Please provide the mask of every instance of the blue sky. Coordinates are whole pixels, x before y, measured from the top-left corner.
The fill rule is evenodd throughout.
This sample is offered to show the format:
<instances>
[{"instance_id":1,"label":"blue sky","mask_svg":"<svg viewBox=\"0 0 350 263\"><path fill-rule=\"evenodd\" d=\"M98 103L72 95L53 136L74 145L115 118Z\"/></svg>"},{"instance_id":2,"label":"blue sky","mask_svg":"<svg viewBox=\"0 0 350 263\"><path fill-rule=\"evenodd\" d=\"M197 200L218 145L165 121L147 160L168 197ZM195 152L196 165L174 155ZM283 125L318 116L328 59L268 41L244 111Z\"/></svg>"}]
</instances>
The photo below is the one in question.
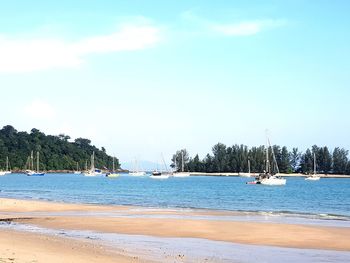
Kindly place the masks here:
<instances>
[{"instance_id":1,"label":"blue sky","mask_svg":"<svg viewBox=\"0 0 350 263\"><path fill-rule=\"evenodd\" d=\"M348 133L350 126L349 116L350 82L350 19L348 12L350 5L347 1L298 1L56 1L5 1L0 10L0 86L2 102L0 125L12 124L16 129L28 131L35 127L48 134L64 133L74 137L89 137L95 145L104 147L123 161L128 161L135 157L151 161L159 160L161 151L167 158L178 149L187 148L192 156L198 152L202 158L215 143L259 145L264 143L264 129L270 129L272 143L304 149L314 144L350 148Z\"/></svg>"}]
</instances>

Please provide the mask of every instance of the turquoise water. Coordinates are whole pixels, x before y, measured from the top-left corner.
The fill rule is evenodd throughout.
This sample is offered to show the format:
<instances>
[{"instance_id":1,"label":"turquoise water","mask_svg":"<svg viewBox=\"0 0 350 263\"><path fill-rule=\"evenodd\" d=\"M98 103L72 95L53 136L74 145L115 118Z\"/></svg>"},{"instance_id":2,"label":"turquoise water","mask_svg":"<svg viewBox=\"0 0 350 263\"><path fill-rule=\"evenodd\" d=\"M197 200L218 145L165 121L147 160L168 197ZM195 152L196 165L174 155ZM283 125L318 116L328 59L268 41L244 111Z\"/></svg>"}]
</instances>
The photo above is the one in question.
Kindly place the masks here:
<instances>
[{"instance_id":1,"label":"turquoise water","mask_svg":"<svg viewBox=\"0 0 350 263\"><path fill-rule=\"evenodd\" d=\"M166 180L155 180L145 177L122 176L113 179L104 177L85 177L81 175L67 174L48 174L42 177L31 177L21 174L12 174L0 177L0 197L27 199L61 201L75 203L83 203L106 204L169 208L193 208L238 211L269 212L284 214L292 213L318 215L328 217L350 220L350 179L322 179L314 182L306 181L302 178L288 178L286 186L276 187L257 185L246 185L245 182L252 180L251 178L199 176L184 178L170 178Z\"/></svg>"}]
</instances>

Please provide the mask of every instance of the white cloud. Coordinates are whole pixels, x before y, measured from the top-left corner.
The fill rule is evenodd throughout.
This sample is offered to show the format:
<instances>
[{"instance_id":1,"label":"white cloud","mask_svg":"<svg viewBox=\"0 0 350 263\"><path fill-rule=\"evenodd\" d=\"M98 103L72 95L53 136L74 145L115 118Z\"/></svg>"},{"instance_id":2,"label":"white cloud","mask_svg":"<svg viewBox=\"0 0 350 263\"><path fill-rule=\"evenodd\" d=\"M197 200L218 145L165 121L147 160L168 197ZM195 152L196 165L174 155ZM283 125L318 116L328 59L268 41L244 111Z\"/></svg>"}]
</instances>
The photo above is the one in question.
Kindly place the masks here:
<instances>
[{"instance_id":1,"label":"white cloud","mask_svg":"<svg viewBox=\"0 0 350 263\"><path fill-rule=\"evenodd\" d=\"M247 36L254 35L264 30L280 27L286 24L287 23L283 20L256 20L252 21L245 21L237 23L229 24L214 24L210 26L210 29L228 36Z\"/></svg>"},{"instance_id":2,"label":"white cloud","mask_svg":"<svg viewBox=\"0 0 350 263\"><path fill-rule=\"evenodd\" d=\"M201 30L218 33L227 36L249 36L257 34L263 31L275 28L281 27L287 24L287 21L282 19L271 19L249 20L244 20L231 23L220 23L203 18L198 16L191 11L186 11L181 14L181 18L187 22L197 26L197 30Z\"/></svg>"},{"instance_id":3,"label":"white cloud","mask_svg":"<svg viewBox=\"0 0 350 263\"><path fill-rule=\"evenodd\" d=\"M37 119L47 120L51 120L56 116L56 112L52 105L51 106L48 102L38 99L36 99L31 102L23 108L23 111L26 116L30 118Z\"/></svg>"},{"instance_id":4,"label":"white cloud","mask_svg":"<svg viewBox=\"0 0 350 263\"><path fill-rule=\"evenodd\" d=\"M149 25L124 25L120 30L111 34L91 37L80 40L76 42L68 42L63 40L51 39L22 39L5 37L0 35L0 72L27 72L55 68L75 68L84 63L84 56L93 53L102 53L139 50L151 47L160 41L160 28Z\"/></svg>"}]
</instances>

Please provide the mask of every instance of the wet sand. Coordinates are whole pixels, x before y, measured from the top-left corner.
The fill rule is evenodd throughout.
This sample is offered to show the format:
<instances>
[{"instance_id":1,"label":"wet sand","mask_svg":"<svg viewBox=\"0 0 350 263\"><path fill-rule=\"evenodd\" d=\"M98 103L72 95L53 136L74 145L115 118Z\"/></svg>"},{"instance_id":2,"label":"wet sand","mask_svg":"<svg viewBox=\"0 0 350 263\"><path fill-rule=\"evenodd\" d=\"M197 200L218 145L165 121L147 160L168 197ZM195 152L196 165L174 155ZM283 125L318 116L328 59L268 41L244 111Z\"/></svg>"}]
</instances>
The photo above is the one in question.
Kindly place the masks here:
<instances>
[{"instance_id":1,"label":"wet sand","mask_svg":"<svg viewBox=\"0 0 350 263\"><path fill-rule=\"evenodd\" d=\"M134 207L114 206L105 206L70 204L9 199L0 199L0 217L12 222L28 224L51 229L86 230L108 233L151 236L165 238L195 238L244 244L273 246L289 248L318 249L323 250L350 251L350 228L295 224L250 222L227 220L225 217L227 213L223 211L189 210L146 209ZM53 257L59 255L49 249L54 246L56 241L39 234L20 233L12 234L16 231L2 231L0 237L0 244L1 258L6 258L8 249L17 254L38 250L35 255L41 257L35 262L55 262L54 259L42 261L45 257ZM118 257L123 258L115 262L147 262L139 258L135 259L122 253L111 253L107 251L100 251L98 247L84 250L85 243L81 245L80 241L71 241L62 243L60 254L72 259L65 262L76 262L73 257L81 254L81 258L91 253L95 260L89 262L112 262ZM214 215L218 217L224 217L218 220L209 220L192 218L188 219L188 215L196 216L205 215ZM9 246L6 240L13 244L23 244L18 246ZM40 248L35 246L38 239L41 243ZM32 243L34 247L27 247L26 242ZM176 218L169 217L176 215Z\"/></svg>"},{"instance_id":2,"label":"wet sand","mask_svg":"<svg viewBox=\"0 0 350 263\"><path fill-rule=\"evenodd\" d=\"M144 260L124 255L122 250L118 251L112 251L108 249L89 242L77 241L70 239L55 237L55 236L14 231L2 230L0 232L0 262L4 262L9 263L13 262L18 263L42 263L46 262L54 263L69 262L80 263L91 262L95 263L100 262L110 263L115 262L125 263L140 262L150 262Z\"/></svg>"}]
</instances>

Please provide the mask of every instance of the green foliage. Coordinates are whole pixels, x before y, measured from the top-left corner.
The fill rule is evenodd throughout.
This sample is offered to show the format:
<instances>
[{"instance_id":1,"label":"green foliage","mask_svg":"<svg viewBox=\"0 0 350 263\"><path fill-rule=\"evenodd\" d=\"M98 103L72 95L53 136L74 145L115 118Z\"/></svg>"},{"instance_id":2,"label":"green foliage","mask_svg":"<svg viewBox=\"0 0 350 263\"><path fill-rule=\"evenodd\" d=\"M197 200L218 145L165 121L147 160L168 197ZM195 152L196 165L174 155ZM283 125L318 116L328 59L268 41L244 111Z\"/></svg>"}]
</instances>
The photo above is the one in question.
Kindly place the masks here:
<instances>
[{"instance_id":1,"label":"green foliage","mask_svg":"<svg viewBox=\"0 0 350 263\"><path fill-rule=\"evenodd\" d=\"M263 146L249 148L244 145L240 145L236 144L228 147L222 143L218 143L212 147L212 154L207 154L202 161L197 154L194 158L189 158L186 149L179 150L173 157L172 162L175 157L179 166L181 163L181 152L184 152L186 157L185 162L186 171L197 172L248 172L248 159L250 162L251 172L256 173L264 172L266 163L266 148ZM317 173L350 174L350 161L348 158L348 151L342 148L335 148L332 155L327 147L319 147L315 145L308 149L303 153L299 152L298 148L293 148L290 153L286 146L281 147L277 145L269 146L269 161L271 165L271 172L276 174L277 168L274 164L273 158L275 157L280 173L294 173L298 172L305 173L313 173L314 169L314 153L316 157L316 169ZM273 148L274 155L271 153Z\"/></svg>"},{"instance_id":2,"label":"green foliage","mask_svg":"<svg viewBox=\"0 0 350 263\"><path fill-rule=\"evenodd\" d=\"M85 162L90 160L90 157L93 151L95 152L95 166L101 168L111 168L112 164L112 157L107 155L103 147L100 151L97 147L90 144L90 140L82 138L78 138L73 142L69 142L70 137L63 134L58 135L58 136L46 135L37 129L32 129L30 133L24 132L17 132L12 126L8 125L3 127L0 131L0 169L3 169L5 164L6 156L9 157L11 168L15 170L20 170L25 169L27 159L32 150L33 152L40 151L40 170L71 170L76 169L76 163L78 162L80 168L85 168ZM118 159L116 159L114 163L118 169L120 166Z\"/></svg>"}]
</instances>

